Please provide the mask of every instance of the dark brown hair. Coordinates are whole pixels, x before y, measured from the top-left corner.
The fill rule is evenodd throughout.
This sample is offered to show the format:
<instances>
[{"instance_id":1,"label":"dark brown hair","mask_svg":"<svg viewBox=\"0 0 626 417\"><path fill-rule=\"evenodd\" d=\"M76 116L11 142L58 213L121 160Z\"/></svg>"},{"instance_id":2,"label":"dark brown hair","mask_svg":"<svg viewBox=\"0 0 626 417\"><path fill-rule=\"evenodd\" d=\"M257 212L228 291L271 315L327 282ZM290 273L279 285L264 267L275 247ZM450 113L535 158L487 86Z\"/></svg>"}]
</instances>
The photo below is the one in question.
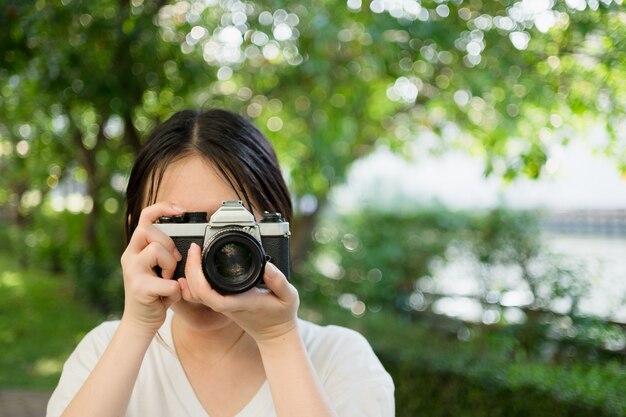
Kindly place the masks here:
<instances>
[{"instance_id":1,"label":"dark brown hair","mask_svg":"<svg viewBox=\"0 0 626 417\"><path fill-rule=\"evenodd\" d=\"M237 114L224 110L214 109L206 111L183 110L175 114L169 119L155 128L146 141L136 160L131 172L126 192L127 210L126 238L128 242L137 225L141 210L146 206L154 203L164 171L170 163L193 154L204 156L213 163L237 193L250 210L280 212L287 221L291 221L292 211L292 203L274 150L268 139L247 119Z\"/></svg>"}]
</instances>

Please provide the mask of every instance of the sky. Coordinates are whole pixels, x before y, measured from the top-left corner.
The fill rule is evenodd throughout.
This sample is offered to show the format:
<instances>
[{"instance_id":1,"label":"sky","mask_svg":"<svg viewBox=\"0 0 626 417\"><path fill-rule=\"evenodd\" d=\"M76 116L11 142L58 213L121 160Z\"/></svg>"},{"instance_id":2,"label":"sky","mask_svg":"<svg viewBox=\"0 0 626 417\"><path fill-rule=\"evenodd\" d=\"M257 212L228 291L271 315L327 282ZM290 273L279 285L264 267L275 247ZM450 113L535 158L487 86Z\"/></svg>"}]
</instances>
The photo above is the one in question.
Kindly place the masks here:
<instances>
[{"instance_id":1,"label":"sky","mask_svg":"<svg viewBox=\"0 0 626 417\"><path fill-rule=\"evenodd\" d=\"M521 178L509 184L496 177L483 177L484 161L461 151L450 151L440 156L422 155L409 162L383 148L354 164L349 172L346 185L336 190L332 199L337 210L341 212L354 210L363 205L371 205L391 209L396 205L411 206L421 203L439 202L452 209L483 208L505 205L514 208L542 208L558 210L593 209L626 209L626 178L619 171L614 160L593 153L591 145L579 140L559 149L549 159L544 175L538 180Z\"/></svg>"}]
</instances>

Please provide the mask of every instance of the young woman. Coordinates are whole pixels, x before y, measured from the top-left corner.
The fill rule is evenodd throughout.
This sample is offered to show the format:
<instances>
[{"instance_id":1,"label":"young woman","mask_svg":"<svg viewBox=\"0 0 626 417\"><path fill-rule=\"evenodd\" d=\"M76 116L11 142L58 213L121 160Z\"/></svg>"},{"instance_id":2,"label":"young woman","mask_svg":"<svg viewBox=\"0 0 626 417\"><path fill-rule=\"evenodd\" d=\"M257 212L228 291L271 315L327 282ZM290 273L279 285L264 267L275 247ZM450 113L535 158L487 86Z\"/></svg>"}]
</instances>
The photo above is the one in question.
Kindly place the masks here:
<instances>
[{"instance_id":1,"label":"young woman","mask_svg":"<svg viewBox=\"0 0 626 417\"><path fill-rule=\"evenodd\" d=\"M280 212L287 221L292 213L290 198L275 153L266 137L245 118L222 109L205 112L181 111L154 130L139 155L131 173L127 190L127 247L121 258L125 292L125 306L121 320L104 323L92 330L80 343L65 364L59 383L48 404L47 416L197 416L280 417L373 416L389 417L394 415L393 383L364 338L351 330L335 326L322 327L297 318L299 299L297 291L278 268L267 262L263 277L266 288L256 287L239 294L224 295L212 289L203 272L201 247L191 244L186 255L184 277L174 276L175 269L182 256L171 238L154 224L161 218L189 212L215 212L224 201L240 200L259 221L264 211Z\"/></svg>"}]
</instances>

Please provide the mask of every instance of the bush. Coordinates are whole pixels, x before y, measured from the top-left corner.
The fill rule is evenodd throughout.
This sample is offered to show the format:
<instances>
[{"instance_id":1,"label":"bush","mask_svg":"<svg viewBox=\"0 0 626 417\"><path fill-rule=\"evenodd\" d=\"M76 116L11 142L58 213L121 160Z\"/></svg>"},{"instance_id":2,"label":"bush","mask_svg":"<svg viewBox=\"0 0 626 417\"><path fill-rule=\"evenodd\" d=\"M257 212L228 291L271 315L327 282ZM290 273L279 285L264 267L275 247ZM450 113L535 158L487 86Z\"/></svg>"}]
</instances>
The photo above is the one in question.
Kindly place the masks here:
<instances>
[{"instance_id":1,"label":"bush","mask_svg":"<svg viewBox=\"0 0 626 417\"><path fill-rule=\"evenodd\" d=\"M369 313L363 318L357 318L344 311L330 307L316 313L321 321L345 325L361 332L369 339L384 365L395 381L397 417L425 415L471 417L488 416L545 416L549 417L572 416L623 416L626 412L626 399L623 395L623 388L626 384L626 368L622 358L590 363L555 363L536 357L516 356L517 342L505 328L473 333L473 337L466 341L459 340L455 334L443 334L432 327L428 321L401 322L384 313Z\"/></svg>"},{"instance_id":2,"label":"bush","mask_svg":"<svg viewBox=\"0 0 626 417\"><path fill-rule=\"evenodd\" d=\"M589 331L589 320L578 316L577 305L588 289L585 268L578 261L549 252L544 246L540 232L540 214L536 212L507 210L502 208L473 212L456 212L437 207L396 214L368 210L321 223L314 234L317 245L308 260L295 275L304 300L318 304L342 305L357 315L382 311L408 319L414 312L428 310L446 295L436 291L436 269L458 256L472 261L480 292L464 298L481 306L483 314L493 313L495 323L505 324L506 313L513 309L517 319L526 324L512 328L521 348L532 355L541 353L543 344L558 339L567 340L558 349L567 349L573 338L583 346L618 346L626 340L621 328L614 332L596 320L590 328L601 327L601 331ZM530 304L511 309L498 303L503 294L512 289L518 290L524 286L531 299ZM570 300L570 307L563 317L548 310L554 299ZM506 271L507 279L518 278L512 283L497 281L495 271Z\"/></svg>"},{"instance_id":3,"label":"bush","mask_svg":"<svg viewBox=\"0 0 626 417\"><path fill-rule=\"evenodd\" d=\"M470 217L465 213L457 213L440 209L427 209L401 215L383 213L369 210L332 221L328 220L321 223L314 232L317 246L299 273L306 278L299 284L307 297L312 297L321 302L334 302L345 293L351 294L373 309L401 313L406 310L406 302L415 289L415 281L420 277L431 274L431 265L435 260L445 261L450 243L461 238L461 234L468 230Z\"/></svg>"},{"instance_id":4,"label":"bush","mask_svg":"<svg viewBox=\"0 0 626 417\"><path fill-rule=\"evenodd\" d=\"M123 300L123 287L119 258L123 250L122 225L118 215L102 214L97 225L97 235L107 237L96 241L90 246L86 246L84 235L85 215L81 213L56 212L46 208L41 211L35 212L28 218L28 222L20 227L11 224L0 227L0 251L18 260L22 267L34 267L55 274L62 274L71 277L76 297L86 300L105 313L121 311Z\"/></svg>"},{"instance_id":5,"label":"bush","mask_svg":"<svg viewBox=\"0 0 626 417\"><path fill-rule=\"evenodd\" d=\"M361 331L369 338L397 385L397 416L429 415L434 416L622 416L626 410L623 388L626 384L623 344L626 339L623 326L577 315L577 302L585 293L585 269L574 261L548 252L540 240L539 213L498 209L481 212L452 212L439 207L398 214L369 211L322 222L314 233L317 245L310 258L295 275L304 306L313 306L307 315L314 320L331 323L342 323ZM488 325L465 322L434 313L430 308L440 295L420 287L423 280L434 281L434 265L446 263L460 253L473 258L483 286L482 293L475 295L485 311L499 312L498 319ZM520 309L526 320L515 324L506 323L497 291L507 291L492 282L492 273L501 266L516 271L533 296L533 303ZM565 297L571 300L571 307L566 314L557 314L547 308L552 300Z\"/></svg>"},{"instance_id":6,"label":"bush","mask_svg":"<svg viewBox=\"0 0 626 417\"><path fill-rule=\"evenodd\" d=\"M607 410L573 401L569 402L561 400L532 386L512 388L496 385L491 381L476 381L459 374L442 371L429 371L404 363L398 363L391 357L382 355L381 359L388 370L394 377L396 384L397 417L411 417L421 415L427 415L431 417L512 417L516 416L551 417L584 417L593 416L597 417L622 416L620 412Z\"/></svg>"}]
</instances>

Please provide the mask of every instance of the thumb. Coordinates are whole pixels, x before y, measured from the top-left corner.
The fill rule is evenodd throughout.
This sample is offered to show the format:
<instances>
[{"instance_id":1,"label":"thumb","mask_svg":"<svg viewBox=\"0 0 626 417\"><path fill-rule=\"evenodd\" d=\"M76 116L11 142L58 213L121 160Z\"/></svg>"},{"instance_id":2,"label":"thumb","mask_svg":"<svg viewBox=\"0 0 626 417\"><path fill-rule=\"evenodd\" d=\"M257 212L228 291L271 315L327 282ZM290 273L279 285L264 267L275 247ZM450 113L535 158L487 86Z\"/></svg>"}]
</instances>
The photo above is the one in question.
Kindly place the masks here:
<instances>
[{"instance_id":1,"label":"thumb","mask_svg":"<svg viewBox=\"0 0 626 417\"><path fill-rule=\"evenodd\" d=\"M265 285L281 300L289 301L291 299L297 297L297 292L294 286L289 283L285 276L274 264L267 262L265 266L264 281Z\"/></svg>"}]
</instances>

